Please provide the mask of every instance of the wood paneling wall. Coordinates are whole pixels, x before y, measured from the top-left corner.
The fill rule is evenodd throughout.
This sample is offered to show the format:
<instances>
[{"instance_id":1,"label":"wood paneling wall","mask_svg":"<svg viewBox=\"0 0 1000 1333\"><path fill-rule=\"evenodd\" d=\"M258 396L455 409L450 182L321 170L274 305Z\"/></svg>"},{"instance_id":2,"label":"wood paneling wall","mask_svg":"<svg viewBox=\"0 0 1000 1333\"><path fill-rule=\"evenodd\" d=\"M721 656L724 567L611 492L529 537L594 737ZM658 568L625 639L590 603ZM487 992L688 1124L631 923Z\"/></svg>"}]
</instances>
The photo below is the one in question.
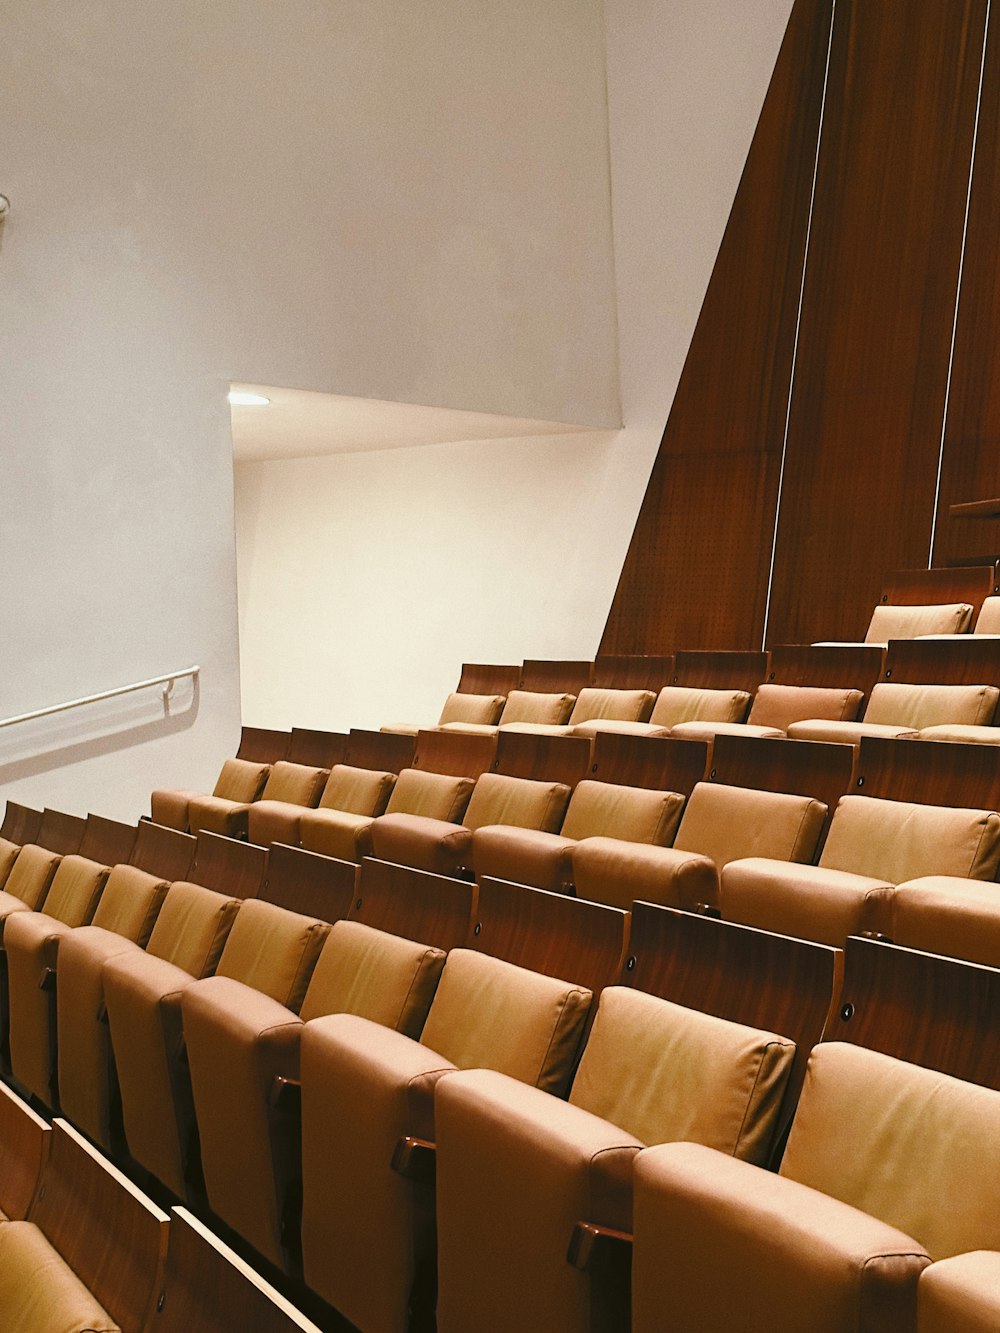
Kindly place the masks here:
<instances>
[{"instance_id":1,"label":"wood paneling wall","mask_svg":"<svg viewBox=\"0 0 1000 1333\"><path fill-rule=\"evenodd\" d=\"M941 504L1000 495L1000 391L992 381L1000 337L1000 162L1000 28L989 45L954 354L952 344L988 0L797 0L608 619L602 652L660 652L689 647L747 648L772 643L855 637L863 631L887 570L929 563L949 376L951 395L941 477ZM975 523L941 519L935 551L938 560L983 556ZM987 547L1000 545L1000 520L988 520ZM775 516L777 526L769 612L765 614Z\"/></svg>"}]
</instances>

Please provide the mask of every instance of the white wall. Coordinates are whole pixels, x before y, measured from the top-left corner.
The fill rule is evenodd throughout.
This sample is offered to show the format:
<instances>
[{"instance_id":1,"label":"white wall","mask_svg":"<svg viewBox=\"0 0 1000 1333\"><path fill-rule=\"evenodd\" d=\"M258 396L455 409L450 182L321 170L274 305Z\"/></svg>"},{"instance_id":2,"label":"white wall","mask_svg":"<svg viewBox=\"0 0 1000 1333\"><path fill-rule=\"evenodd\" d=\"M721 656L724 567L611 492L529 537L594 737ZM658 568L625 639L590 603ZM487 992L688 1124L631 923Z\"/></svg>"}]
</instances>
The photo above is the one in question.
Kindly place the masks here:
<instances>
[{"instance_id":1,"label":"white wall","mask_svg":"<svg viewBox=\"0 0 1000 1333\"><path fill-rule=\"evenodd\" d=\"M180 688L172 719L154 694L10 731L0 737L0 797L135 817L156 783L205 785L237 742L240 709L227 381L237 379L607 426L619 423L600 0L506 0L501 4L440 0L87 0L8 0L0 14L0 189L13 200L0 254L0 461L4 516L0 539L4 592L0 717L199 661L203 669L198 701ZM266 666L296 683L289 659L306 650L275 641Z\"/></svg>"},{"instance_id":2,"label":"white wall","mask_svg":"<svg viewBox=\"0 0 1000 1333\"><path fill-rule=\"evenodd\" d=\"M395 719L434 720L464 661L519 661L526 657L590 657L595 654L790 10L787 0L606 0L607 89L622 430L603 434L485 442L307 460L239 465L236 480L245 717L257 725L363 726Z\"/></svg>"}]
</instances>

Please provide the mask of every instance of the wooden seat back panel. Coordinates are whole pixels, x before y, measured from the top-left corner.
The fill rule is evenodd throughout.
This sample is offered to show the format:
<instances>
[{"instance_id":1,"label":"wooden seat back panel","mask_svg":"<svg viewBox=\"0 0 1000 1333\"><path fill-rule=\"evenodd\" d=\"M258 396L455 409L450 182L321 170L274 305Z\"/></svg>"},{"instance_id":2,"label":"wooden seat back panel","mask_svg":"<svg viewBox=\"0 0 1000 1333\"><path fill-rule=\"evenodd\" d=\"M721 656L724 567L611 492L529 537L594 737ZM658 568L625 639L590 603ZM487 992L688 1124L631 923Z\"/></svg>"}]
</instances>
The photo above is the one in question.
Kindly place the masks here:
<instances>
[{"instance_id":1,"label":"wooden seat back panel","mask_svg":"<svg viewBox=\"0 0 1000 1333\"><path fill-rule=\"evenodd\" d=\"M264 900L300 914L332 923L349 915L354 899L358 867L354 864L303 849L275 842L267 855L267 874L259 895Z\"/></svg>"},{"instance_id":2,"label":"wooden seat back panel","mask_svg":"<svg viewBox=\"0 0 1000 1333\"><path fill-rule=\"evenodd\" d=\"M344 762L350 766L394 773L398 774L404 768L412 766L416 740L414 736L352 728L349 734Z\"/></svg>"},{"instance_id":3,"label":"wooden seat back panel","mask_svg":"<svg viewBox=\"0 0 1000 1333\"><path fill-rule=\"evenodd\" d=\"M349 917L375 929L398 935L446 951L465 946L469 938L478 896L477 886L467 881L455 879L372 858L364 858L361 863L357 892Z\"/></svg>"},{"instance_id":4,"label":"wooden seat back panel","mask_svg":"<svg viewBox=\"0 0 1000 1333\"><path fill-rule=\"evenodd\" d=\"M192 882L231 897L250 898L259 896L264 882L267 870L267 849L249 843L206 831L200 831L197 836L195 853L190 875Z\"/></svg>"}]
</instances>

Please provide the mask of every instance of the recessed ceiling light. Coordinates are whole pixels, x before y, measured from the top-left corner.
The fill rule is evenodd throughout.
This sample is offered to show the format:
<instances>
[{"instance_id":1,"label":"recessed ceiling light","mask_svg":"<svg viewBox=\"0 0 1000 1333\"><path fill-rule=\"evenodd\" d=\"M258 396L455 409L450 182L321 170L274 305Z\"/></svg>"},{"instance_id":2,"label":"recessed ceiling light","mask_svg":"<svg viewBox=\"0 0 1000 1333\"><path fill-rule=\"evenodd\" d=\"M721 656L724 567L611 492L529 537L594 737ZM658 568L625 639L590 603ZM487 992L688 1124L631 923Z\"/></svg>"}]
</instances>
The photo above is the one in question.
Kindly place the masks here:
<instances>
[{"instance_id":1,"label":"recessed ceiling light","mask_svg":"<svg viewBox=\"0 0 1000 1333\"><path fill-rule=\"evenodd\" d=\"M228 395L228 400L231 405L244 406L263 406L269 404L270 399L265 396L251 392L231 390Z\"/></svg>"}]
</instances>

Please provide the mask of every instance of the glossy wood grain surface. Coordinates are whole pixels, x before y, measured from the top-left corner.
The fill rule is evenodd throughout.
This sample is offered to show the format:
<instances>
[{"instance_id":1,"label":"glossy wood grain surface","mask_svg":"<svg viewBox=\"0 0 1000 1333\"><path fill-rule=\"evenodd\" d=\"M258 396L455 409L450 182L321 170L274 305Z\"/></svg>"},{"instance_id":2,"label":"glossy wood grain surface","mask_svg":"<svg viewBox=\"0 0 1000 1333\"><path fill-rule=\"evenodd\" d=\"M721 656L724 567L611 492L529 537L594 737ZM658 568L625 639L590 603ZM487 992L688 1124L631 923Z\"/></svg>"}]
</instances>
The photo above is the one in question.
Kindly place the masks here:
<instances>
[{"instance_id":1,"label":"glossy wood grain surface","mask_svg":"<svg viewBox=\"0 0 1000 1333\"><path fill-rule=\"evenodd\" d=\"M266 848L206 831L200 831L197 836L194 862L190 873L193 882L228 896L243 898L259 897L267 873L268 855Z\"/></svg>"},{"instance_id":2,"label":"glossy wood grain surface","mask_svg":"<svg viewBox=\"0 0 1000 1333\"><path fill-rule=\"evenodd\" d=\"M442 774L475 778L492 768L496 754L497 742L495 735L482 735L445 731L422 730L417 735L412 767Z\"/></svg>"},{"instance_id":3,"label":"glossy wood grain surface","mask_svg":"<svg viewBox=\"0 0 1000 1333\"><path fill-rule=\"evenodd\" d=\"M852 779L855 761L854 746L798 740L742 737L729 735L716 736L709 776L712 781L764 791L784 792L811 797L826 803L831 815L841 795L853 790Z\"/></svg>"},{"instance_id":4,"label":"glossy wood grain surface","mask_svg":"<svg viewBox=\"0 0 1000 1333\"><path fill-rule=\"evenodd\" d=\"M589 774L592 752L592 740L583 737L542 735L502 730L498 733L494 771L510 776L562 783L572 786Z\"/></svg>"},{"instance_id":5,"label":"glossy wood grain surface","mask_svg":"<svg viewBox=\"0 0 1000 1333\"><path fill-rule=\"evenodd\" d=\"M511 664L507 665L463 663L457 689L461 693L488 695L493 694L506 696L510 691L518 688L521 675L521 664Z\"/></svg>"},{"instance_id":6,"label":"glossy wood grain surface","mask_svg":"<svg viewBox=\"0 0 1000 1333\"><path fill-rule=\"evenodd\" d=\"M148 821L140 821L130 864L168 881L189 879L196 848L196 837L190 834Z\"/></svg>"},{"instance_id":7,"label":"glossy wood grain surface","mask_svg":"<svg viewBox=\"0 0 1000 1333\"><path fill-rule=\"evenodd\" d=\"M922 804L932 804L974 809L1000 810L1000 746L864 737L861 743L853 789L857 794Z\"/></svg>"},{"instance_id":8,"label":"glossy wood grain surface","mask_svg":"<svg viewBox=\"0 0 1000 1333\"><path fill-rule=\"evenodd\" d=\"M617 983L624 961L628 935L629 914L619 909L485 876L479 883L479 897L469 947L541 974L582 985L596 994L606 986Z\"/></svg>"},{"instance_id":9,"label":"glossy wood grain surface","mask_svg":"<svg viewBox=\"0 0 1000 1333\"><path fill-rule=\"evenodd\" d=\"M747 650L729 651L715 650L709 651L683 650L676 653L672 685L694 688L733 689L753 693L761 682L766 680L769 669L769 653Z\"/></svg>"},{"instance_id":10,"label":"glossy wood grain surface","mask_svg":"<svg viewBox=\"0 0 1000 1333\"><path fill-rule=\"evenodd\" d=\"M445 950L465 946L469 939L478 893L476 884L366 857L362 862L357 890L350 914L351 918L378 929Z\"/></svg>"},{"instance_id":11,"label":"glossy wood grain surface","mask_svg":"<svg viewBox=\"0 0 1000 1333\"><path fill-rule=\"evenodd\" d=\"M79 850L81 855L102 864L112 866L121 863L129 863L137 836L137 826L110 819L92 813L87 817L86 826Z\"/></svg>"},{"instance_id":12,"label":"glossy wood grain surface","mask_svg":"<svg viewBox=\"0 0 1000 1333\"><path fill-rule=\"evenodd\" d=\"M599 687L629 689L643 689L658 693L660 689L669 684L673 675L674 657L672 653L663 655L600 655L595 658L593 684Z\"/></svg>"},{"instance_id":13,"label":"glossy wood grain surface","mask_svg":"<svg viewBox=\"0 0 1000 1333\"><path fill-rule=\"evenodd\" d=\"M37 835L38 844L53 852L63 855L78 853L86 827L86 819L49 808L44 808Z\"/></svg>"},{"instance_id":14,"label":"glossy wood grain surface","mask_svg":"<svg viewBox=\"0 0 1000 1333\"><path fill-rule=\"evenodd\" d=\"M992 564L974 566L947 566L893 571L884 578L880 598L881 603L904 605L927 605L967 602L973 605L973 622L985 597L992 595L995 590L995 570Z\"/></svg>"},{"instance_id":15,"label":"glossy wood grain surface","mask_svg":"<svg viewBox=\"0 0 1000 1333\"><path fill-rule=\"evenodd\" d=\"M36 1191L42 1169L48 1157L51 1132L43 1120L9 1088L0 1083L0 1209L10 1220L22 1220L26 1218Z\"/></svg>"},{"instance_id":16,"label":"glossy wood grain surface","mask_svg":"<svg viewBox=\"0 0 1000 1333\"><path fill-rule=\"evenodd\" d=\"M259 895L263 899L295 912L324 921L334 922L349 916L354 901L358 871L356 864L275 842L269 849L266 881Z\"/></svg>"},{"instance_id":17,"label":"glossy wood grain surface","mask_svg":"<svg viewBox=\"0 0 1000 1333\"><path fill-rule=\"evenodd\" d=\"M345 733L293 727L291 733L287 758L293 762L316 768L330 769L335 765L345 762L348 738Z\"/></svg>"},{"instance_id":18,"label":"glossy wood grain surface","mask_svg":"<svg viewBox=\"0 0 1000 1333\"><path fill-rule=\"evenodd\" d=\"M525 659L522 667L520 688L528 691L546 693L562 692L578 695L580 691L591 683L593 672L593 662L576 660Z\"/></svg>"},{"instance_id":19,"label":"glossy wood grain surface","mask_svg":"<svg viewBox=\"0 0 1000 1333\"><path fill-rule=\"evenodd\" d=\"M415 747L415 737L406 735L352 728L349 732L345 763L357 767L398 773L401 769L411 766Z\"/></svg>"},{"instance_id":20,"label":"glossy wood grain surface","mask_svg":"<svg viewBox=\"0 0 1000 1333\"><path fill-rule=\"evenodd\" d=\"M19 845L31 842L36 842L42 818L42 812L31 807L8 800L6 804L4 819L0 832L0 837Z\"/></svg>"},{"instance_id":21,"label":"glossy wood grain surface","mask_svg":"<svg viewBox=\"0 0 1000 1333\"><path fill-rule=\"evenodd\" d=\"M881 678L885 650L879 646L845 644L841 645L781 645L770 648L770 668L766 677L769 682L802 687L837 688L851 688L861 690L867 699L872 687Z\"/></svg>"},{"instance_id":22,"label":"glossy wood grain surface","mask_svg":"<svg viewBox=\"0 0 1000 1333\"><path fill-rule=\"evenodd\" d=\"M1000 685L1000 639L982 636L964 635L951 639L891 640L885 658L883 677L887 681L935 684Z\"/></svg>"},{"instance_id":23,"label":"glossy wood grain surface","mask_svg":"<svg viewBox=\"0 0 1000 1333\"><path fill-rule=\"evenodd\" d=\"M286 759L291 739L291 733L279 730L243 726L240 744L237 754L238 758L254 762L271 764Z\"/></svg>"},{"instance_id":24,"label":"glossy wood grain surface","mask_svg":"<svg viewBox=\"0 0 1000 1333\"><path fill-rule=\"evenodd\" d=\"M844 981L840 1012L829 1028L826 1039L850 1042L987 1087L1000 1088L1000 970L853 936L846 944Z\"/></svg>"},{"instance_id":25,"label":"glossy wood grain surface","mask_svg":"<svg viewBox=\"0 0 1000 1333\"><path fill-rule=\"evenodd\" d=\"M614 784L677 792L689 795L695 784L705 777L708 765L709 747L705 741L637 736L603 731L595 736L593 758L590 776L598 780Z\"/></svg>"}]
</instances>

